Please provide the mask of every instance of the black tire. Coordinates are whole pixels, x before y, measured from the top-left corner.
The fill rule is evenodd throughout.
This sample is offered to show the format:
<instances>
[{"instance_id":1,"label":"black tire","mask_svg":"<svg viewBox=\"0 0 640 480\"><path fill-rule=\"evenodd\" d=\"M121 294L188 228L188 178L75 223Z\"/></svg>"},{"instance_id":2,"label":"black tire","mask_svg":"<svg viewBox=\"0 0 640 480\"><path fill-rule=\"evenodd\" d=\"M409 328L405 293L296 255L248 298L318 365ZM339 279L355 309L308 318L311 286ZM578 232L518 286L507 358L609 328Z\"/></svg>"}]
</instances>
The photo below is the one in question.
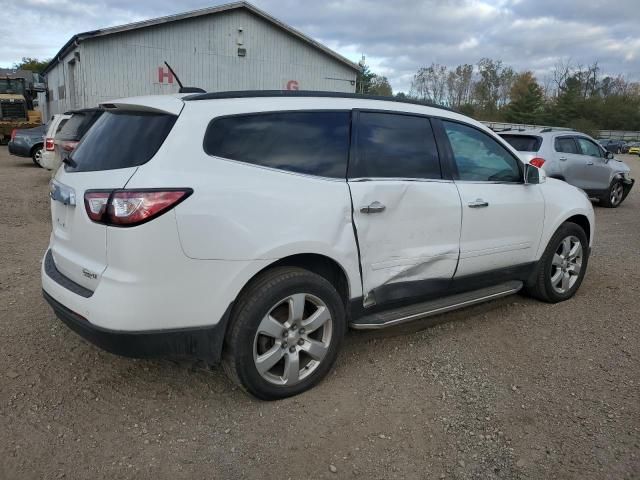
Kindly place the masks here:
<instances>
[{"instance_id":1,"label":"black tire","mask_svg":"<svg viewBox=\"0 0 640 480\"><path fill-rule=\"evenodd\" d=\"M536 270L530 282L525 288L525 292L531 296L542 301L550 303L557 303L569 299L576 293L582 282L588 265L589 255L589 245L586 233L583 228L576 224L571 222L566 222L559 227L550 240L542 256L537 265ZM558 292L552 284L552 273L558 267L554 267L553 262L554 256L561 246L563 240L568 237L574 237L578 239L582 248L582 258L580 271L572 286L562 293Z\"/></svg>"},{"instance_id":2,"label":"black tire","mask_svg":"<svg viewBox=\"0 0 640 480\"><path fill-rule=\"evenodd\" d=\"M622 182L618 179L614 179L611 183L609 188L606 194L600 197L599 205L606 208L616 208L621 205L625 197L624 192L624 186Z\"/></svg>"},{"instance_id":3,"label":"black tire","mask_svg":"<svg viewBox=\"0 0 640 480\"><path fill-rule=\"evenodd\" d=\"M621 154L621 150L619 147L616 151L617 154Z\"/></svg>"},{"instance_id":4,"label":"black tire","mask_svg":"<svg viewBox=\"0 0 640 480\"><path fill-rule=\"evenodd\" d=\"M301 268L291 267L276 267L257 276L240 295L232 311L231 322L225 337L222 362L225 371L230 379L250 394L264 400L274 400L297 395L311 388L321 381L334 365L346 328L346 319L344 302L334 287L323 277ZM263 319L275 305L288 297L300 293L304 293L318 298L326 305L331 316L330 338L325 356L319 361L317 367L306 376L293 385L276 385L264 378L257 369L254 356L258 327Z\"/></svg>"},{"instance_id":5,"label":"black tire","mask_svg":"<svg viewBox=\"0 0 640 480\"><path fill-rule=\"evenodd\" d=\"M42 156L43 150L43 145L37 145L32 149L31 154L32 160L35 165L41 168L43 168L41 164L40 165L40 160Z\"/></svg>"}]
</instances>

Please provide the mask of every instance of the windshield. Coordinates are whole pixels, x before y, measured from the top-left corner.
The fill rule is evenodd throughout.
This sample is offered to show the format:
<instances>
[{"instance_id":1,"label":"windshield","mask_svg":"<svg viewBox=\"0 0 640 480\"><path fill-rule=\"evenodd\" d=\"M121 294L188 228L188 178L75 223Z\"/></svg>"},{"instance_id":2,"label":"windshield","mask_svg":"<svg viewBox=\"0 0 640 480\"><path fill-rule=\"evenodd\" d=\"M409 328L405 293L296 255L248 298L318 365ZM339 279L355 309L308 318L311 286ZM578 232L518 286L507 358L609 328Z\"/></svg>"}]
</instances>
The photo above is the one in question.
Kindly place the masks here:
<instances>
[{"instance_id":1,"label":"windshield","mask_svg":"<svg viewBox=\"0 0 640 480\"><path fill-rule=\"evenodd\" d=\"M0 94L13 94L24 95L25 90L24 87L24 79L16 79L0 78Z\"/></svg>"}]
</instances>

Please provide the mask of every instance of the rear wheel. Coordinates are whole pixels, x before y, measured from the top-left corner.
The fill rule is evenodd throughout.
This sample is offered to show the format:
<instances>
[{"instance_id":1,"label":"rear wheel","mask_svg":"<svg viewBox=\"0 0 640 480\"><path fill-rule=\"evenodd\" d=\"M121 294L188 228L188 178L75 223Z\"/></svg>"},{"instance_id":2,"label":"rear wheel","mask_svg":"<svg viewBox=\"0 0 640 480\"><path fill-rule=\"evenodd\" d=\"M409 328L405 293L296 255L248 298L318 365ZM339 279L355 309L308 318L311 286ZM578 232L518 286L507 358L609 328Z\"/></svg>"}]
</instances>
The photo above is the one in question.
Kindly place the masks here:
<instances>
[{"instance_id":1,"label":"rear wheel","mask_svg":"<svg viewBox=\"0 0 640 480\"><path fill-rule=\"evenodd\" d=\"M624 185L620 180L614 179L611 184L607 193L601 197L600 205L607 208L615 208L619 206L622 202L624 198Z\"/></svg>"},{"instance_id":2,"label":"rear wheel","mask_svg":"<svg viewBox=\"0 0 640 480\"><path fill-rule=\"evenodd\" d=\"M223 365L230 378L252 395L265 400L279 399L299 394L316 385L329 372L336 360L339 348L346 329L344 303L337 291L325 278L303 269L291 267L278 267L259 275L240 297L233 312L230 326L226 336L223 357Z\"/></svg>"},{"instance_id":3,"label":"rear wheel","mask_svg":"<svg viewBox=\"0 0 640 480\"><path fill-rule=\"evenodd\" d=\"M580 287L586 271L589 255L589 246L586 234L580 226L571 222L567 222L560 226L549 242L537 266L535 276L531 284L526 287L527 293L536 298L549 303L557 303L571 298Z\"/></svg>"},{"instance_id":4,"label":"rear wheel","mask_svg":"<svg viewBox=\"0 0 640 480\"><path fill-rule=\"evenodd\" d=\"M35 165L42 168L41 162L43 151L43 147L44 146L40 145L35 147L32 151L32 159Z\"/></svg>"}]
</instances>

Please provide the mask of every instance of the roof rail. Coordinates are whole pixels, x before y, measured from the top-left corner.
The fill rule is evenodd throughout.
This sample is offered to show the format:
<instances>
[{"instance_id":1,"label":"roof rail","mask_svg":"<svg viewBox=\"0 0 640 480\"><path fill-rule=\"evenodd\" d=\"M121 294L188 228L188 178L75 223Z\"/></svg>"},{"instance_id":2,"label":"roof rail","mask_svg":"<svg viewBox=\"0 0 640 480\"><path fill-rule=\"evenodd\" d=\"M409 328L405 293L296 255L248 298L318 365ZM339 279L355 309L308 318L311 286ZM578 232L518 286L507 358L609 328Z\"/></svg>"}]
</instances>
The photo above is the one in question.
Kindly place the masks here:
<instances>
[{"instance_id":1,"label":"roof rail","mask_svg":"<svg viewBox=\"0 0 640 480\"><path fill-rule=\"evenodd\" d=\"M545 133L553 131L574 131L576 130L572 128L560 127L545 127L540 130L540 133Z\"/></svg>"},{"instance_id":2,"label":"roof rail","mask_svg":"<svg viewBox=\"0 0 640 480\"><path fill-rule=\"evenodd\" d=\"M453 109L425 101L402 98L350 93L319 91L291 90L253 90L251 91L236 91L214 92L189 95L182 98L183 101L192 101L218 99L247 98L270 97L309 97L332 98L345 98L386 101L418 105L430 107L455 112Z\"/></svg>"}]
</instances>

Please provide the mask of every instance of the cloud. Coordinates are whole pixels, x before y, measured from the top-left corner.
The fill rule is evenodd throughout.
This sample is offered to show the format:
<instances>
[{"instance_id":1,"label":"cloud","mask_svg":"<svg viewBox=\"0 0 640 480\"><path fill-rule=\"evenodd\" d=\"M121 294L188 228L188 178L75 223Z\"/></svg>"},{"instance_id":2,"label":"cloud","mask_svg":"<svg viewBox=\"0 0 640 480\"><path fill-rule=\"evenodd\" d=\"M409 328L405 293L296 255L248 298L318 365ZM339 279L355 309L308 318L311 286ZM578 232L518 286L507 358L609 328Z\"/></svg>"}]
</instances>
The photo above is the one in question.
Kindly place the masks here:
<instances>
[{"instance_id":1,"label":"cloud","mask_svg":"<svg viewBox=\"0 0 640 480\"><path fill-rule=\"evenodd\" d=\"M547 75L555 63L563 59L585 65L597 60L604 74L622 74L633 80L640 80L640 11L635 0L618 0L613 6L610 2L571 0L396 0L392 2L379 0L355 0L315 2L304 0L253 0L256 6L318 40L352 60L357 62L363 53L374 71L387 76L396 91L409 89L412 76L421 67L435 62L453 66L463 63L475 63L482 57L500 59L517 70L532 70L539 78ZM172 1L164 0L24 0L3 6L3 21L0 25L0 65L9 66L23 56L50 57L75 33L210 6L205 0ZM35 27L25 31L25 18Z\"/></svg>"}]
</instances>

